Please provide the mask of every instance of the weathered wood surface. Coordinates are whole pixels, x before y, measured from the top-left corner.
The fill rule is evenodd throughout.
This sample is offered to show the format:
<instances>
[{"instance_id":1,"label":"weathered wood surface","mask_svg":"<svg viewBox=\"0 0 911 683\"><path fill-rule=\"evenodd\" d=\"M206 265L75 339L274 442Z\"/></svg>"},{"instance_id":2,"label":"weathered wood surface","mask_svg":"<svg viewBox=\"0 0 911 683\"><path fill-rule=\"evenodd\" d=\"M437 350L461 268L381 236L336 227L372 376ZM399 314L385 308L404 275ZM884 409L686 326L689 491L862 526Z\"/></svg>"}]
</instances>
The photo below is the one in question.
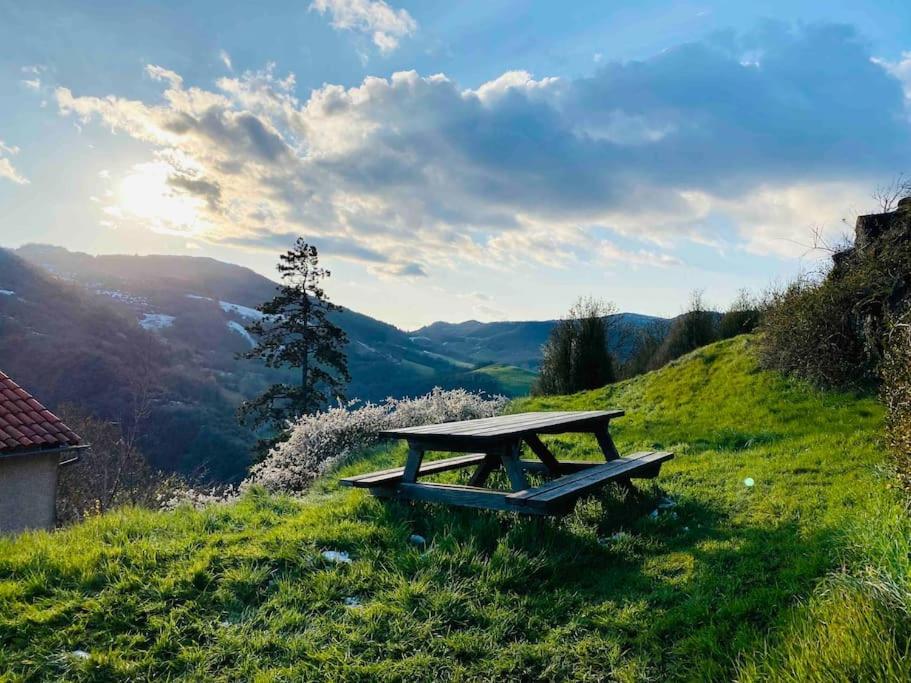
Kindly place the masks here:
<instances>
[{"instance_id":1,"label":"weathered wood surface","mask_svg":"<svg viewBox=\"0 0 911 683\"><path fill-rule=\"evenodd\" d=\"M532 451L552 474L560 474L560 467L557 460L547 447L536 434L528 434L524 436L524 440Z\"/></svg>"},{"instance_id":2,"label":"weathered wood surface","mask_svg":"<svg viewBox=\"0 0 911 683\"><path fill-rule=\"evenodd\" d=\"M536 412L507 415L471 420L383 431L380 435L387 438L404 438L413 443L449 445L454 442L496 442L504 439L521 438L529 434L565 433L576 432L593 432L596 425L624 415L622 409L608 411L582 411Z\"/></svg>"},{"instance_id":3,"label":"weathered wood surface","mask_svg":"<svg viewBox=\"0 0 911 683\"><path fill-rule=\"evenodd\" d=\"M509 494L507 498L513 504L542 508L553 506L568 499L574 499L611 481L638 477L640 473L652 476L656 466L674 457L670 452L642 452L607 462L573 474L566 475L537 487Z\"/></svg>"},{"instance_id":4,"label":"weathered wood surface","mask_svg":"<svg viewBox=\"0 0 911 683\"><path fill-rule=\"evenodd\" d=\"M405 471L405 467L398 467L345 478L339 482L343 485L364 488L394 484L402 480ZM483 453L475 453L423 463L418 472L418 477L431 475L480 464L487 456Z\"/></svg>"},{"instance_id":5,"label":"weathered wood surface","mask_svg":"<svg viewBox=\"0 0 911 683\"><path fill-rule=\"evenodd\" d=\"M402 483L395 487L388 489L373 489L378 495L392 497L398 499L413 500L484 509L521 511L533 514L548 514L545 510L533 508L519 510L508 499L509 493L483 488L450 484L426 483Z\"/></svg>"}]
</instances>

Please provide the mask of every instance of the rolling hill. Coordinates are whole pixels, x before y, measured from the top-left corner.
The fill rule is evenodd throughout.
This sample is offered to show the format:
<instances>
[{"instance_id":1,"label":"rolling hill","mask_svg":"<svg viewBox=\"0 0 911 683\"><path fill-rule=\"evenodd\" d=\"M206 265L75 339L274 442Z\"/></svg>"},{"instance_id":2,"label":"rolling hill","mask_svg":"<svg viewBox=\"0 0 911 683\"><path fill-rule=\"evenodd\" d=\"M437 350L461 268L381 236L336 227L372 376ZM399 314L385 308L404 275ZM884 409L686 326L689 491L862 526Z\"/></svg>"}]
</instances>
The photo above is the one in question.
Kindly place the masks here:
<instances>
[{"instance_id":1,"label":"rolling hill","mask_svg":"<svg viewBox=\"0 0 911 683\"><path fill-rule=\"evenodd\" d=\"M907 613L911 608L911 529L902 493L894 487L879 440L883 409L873 398L817 391L758 368L748 338L740 337L701 349L652 373L597 391L518 402L513 410L624 408L628 415L615 424L620 451L669 447L677 453L653 485L641 484L637 497L614 490L583 502L564 520L521 519L508 513L383 503L362 492L337 489L337 477L401 463L402 446L370 450L300 500L252 491L236 503L162 513L127 508L53 534L35 533L0 542L0 672L15 680L444 680L799 681L899 681L911 678ZM597 447L580 435L547 439L563 458L599 458ZM350 562L340 561L325 551L346 552ZM426 538L426 546L408 540L413 533Z\"/></svg>"},{"instance_id":2,"label":"rolling hill","mask_svg":"<svg viewBox=\"0 0 911 683\"><path fill-rule=\"evenodd\" d=\"M460 323L436 322L411 333L413 339L422 345L473 363L507 365L534 371L539 368L541 357L541 347L546 342L556 320L541 321L518 321L488 322L468 321ZM608 317L610 332L608 342L615 355L622 361L627 359L632 350L635 331L649 325L654 325L666 330L672 321L668 319L631 313L620 313Z\"/></svg>"}]
</instances>

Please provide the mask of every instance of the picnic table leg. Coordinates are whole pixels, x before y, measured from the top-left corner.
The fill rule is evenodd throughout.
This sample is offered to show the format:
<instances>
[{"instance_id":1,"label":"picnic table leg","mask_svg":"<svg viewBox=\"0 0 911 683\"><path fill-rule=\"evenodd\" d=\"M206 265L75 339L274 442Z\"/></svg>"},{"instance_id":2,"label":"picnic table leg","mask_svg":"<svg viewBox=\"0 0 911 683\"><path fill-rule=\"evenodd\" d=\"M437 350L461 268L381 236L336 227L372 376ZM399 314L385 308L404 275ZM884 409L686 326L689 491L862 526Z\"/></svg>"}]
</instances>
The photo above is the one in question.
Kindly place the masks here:
<instances>
[{"instance_id":1,"label":"picnic table leg","mask_svg":"<svg viewBox=\"0 0 911 683\"><path fill-rule=\"evenodd\" d=\"M560 467L559 463L555 457L537 435L531 434L524 437L525 441L533 452L545 465L551 474L556 475L560 474Z\"/></svg>"},{"instance_id":2,"label":"picnic table leg","mask_svg":"<svg viewBox=\"0 0 911 683\"><path fill-rule=\"evenodd\" d=\"M419 470L424 454L424 449L413 445L409 445L409 450L403 474L402 481L408 483L412 483L416 482Z\"/></svg>"},{"instance_id":3,"label":"picnic table leg","mask_svg":"<svg viewBox=\"0 0 911 683\"><path fill-rule=\"evenodd\" d=\"M599 426L593 431L604 456L606 461L612 461L621 457L609 433L607 423Z\"/></svg>"},{"instance_id":4,"label":"picnic table leg","mask_svg":"<svg viewBox=\"0 0 911 683\"><path fill-rule=\"evenodd\" d=\"M513 491L521 491L527 489L529 485L520 462L520 441L515 441L505 445L501 453L500 458L506 471L508 477Z\"/></svg>"},{"instance_id":5,"label":"picnic table leg","mask_svg":"<svg viewBox=\"0 0 911 683\"><path fill-rule=\"evenodd\" d=\"M498 455L494 453L487 453L485 459L478 467L469 480L468 485L478 487L482 487L486 482L491 473L499 466L500 461Z\"/></svg>"}]
</instances>

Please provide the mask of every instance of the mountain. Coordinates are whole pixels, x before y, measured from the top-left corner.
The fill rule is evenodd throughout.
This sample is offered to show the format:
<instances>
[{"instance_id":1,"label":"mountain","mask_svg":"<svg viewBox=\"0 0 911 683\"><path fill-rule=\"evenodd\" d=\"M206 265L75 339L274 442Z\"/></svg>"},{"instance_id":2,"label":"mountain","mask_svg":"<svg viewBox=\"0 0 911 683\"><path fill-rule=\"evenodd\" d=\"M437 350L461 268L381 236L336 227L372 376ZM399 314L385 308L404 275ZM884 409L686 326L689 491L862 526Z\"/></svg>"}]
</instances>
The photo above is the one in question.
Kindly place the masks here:
<instances>
[{"instance_id":1,"label":"mountain","mask_svg":"<svg viewBox=\"0 0 911 683\"><path fill-rule=\"evenodd\" d=\"M150 392L154 396L144 423L143 449L154 466L228 482L240 478L248 466L253 435L235 422L236 406L278 381L297 381L296 371L269 369L258 362L239 360L236 355L256 343L243 327L260 314L254 308L274 295L277 283L246 268L207 258L183 256L88 255L48 245L27 245L14 251L0 250L0 366L53 407L69 402L79 403L102 418L132 425L137 397ZM460 387L515 396L528 393L540 360L540 350L555 322L437 323L410 333L346 308L332 315L349 336L347 351L352 379L346 397L372 401L425 393L435 386ZM647 324L667 325L667 320L632 314L613 315L611 341L621 358L628 352L632 330Z\"/></svg>"},{"instance_id":2,"label":"mountain","mask_svg":"<svg viewBox=\"0 0 911 683\"><path fill-rule=\"evenodd\" d=\"M537 371L541 360L541 350L557 320L484 323L472 320L460 323L437 322L410 333L415 341L437 351L471 363L507 365ZM619 360L625 360L631 353L636 331L652 324L666 330L671 321L667 319L632 313L619 313L607 317L609 328L609 344Z\"/></svg>"},{"instance_id":3,"label":"mountain","mask_svg":"<svg viewBox=\"0 0 911 683\"><path fill-rule=\"evenodd\" d=\"M234 355L254 344L242 327L259 314L254 308L275 295L276 283L246 268L208 258L158 255L152 256L111 255L95 256L44 245L27 245L15 251L18 255L63 279L81 284L90 292L113 301L135 317L139 325L151 330L170 343L184 345L201 355L200 362L226 370L238 366ZM346 331L350 342L347 349L352 380L347 392L348 396L368 400L380 400L388 396L424 393L436 384L451 385L462 383L493 391L498 389L495 382L467 377L473 366L425 348L413 341L411 335L393 326L348 309L332 315L334 322ZM255 388L248 387L240 392L246 396Z\"/></svg>"},{"instance_id":4,"label":"mountain","mask_svg":"<svg viewBox=\"0 0 911 683\"><path fill-rule=\"evenodd\" d=\"M0 366L55 408L67 402L79 403L100 417L130 425L137 391L154 389L154 400L144 424L143 449L154 466L228 482L244 475L254 435L236 423L234 412L242 400L254 397L275 381L294 381L297 373L266 368L259 362L238 360L236 354L254 344L243 325L259 314L254 307L274 295L276 284L248 269L206 258L175 256L95 256L42 245L28 245L13 252L0 250ZM349 335L348 355L352 380L346 395L366 400L424 393L436 386L462 386L494 392L509 391L491 374L471 372L474 366L422 349L404 331L345 308L334 317Z\"/></svg>"}]
</instances>

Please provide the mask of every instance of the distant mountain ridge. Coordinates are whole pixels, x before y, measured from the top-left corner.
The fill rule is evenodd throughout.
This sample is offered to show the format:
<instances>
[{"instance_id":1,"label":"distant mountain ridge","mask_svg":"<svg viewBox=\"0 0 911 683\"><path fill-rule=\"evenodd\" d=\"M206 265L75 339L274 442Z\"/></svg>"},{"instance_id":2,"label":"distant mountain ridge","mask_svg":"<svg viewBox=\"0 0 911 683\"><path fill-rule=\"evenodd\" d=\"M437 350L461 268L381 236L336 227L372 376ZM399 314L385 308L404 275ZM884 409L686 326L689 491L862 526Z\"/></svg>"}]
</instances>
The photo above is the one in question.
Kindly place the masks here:
<instances>
[{"instance_id":1,"label":"distant mountain ridge","mask_svg":"<svg viewBox=\"0 0 911 683\"><path fill-rule=\"evenodd\" d=\"M507 321L486 323L471 320L460 323L436 322L412 332L412 339L471 362L504 364L537 371L541 358L541 350L557 320L535 321ZM618 359L625 360L632 351L635 331L649 325L655 325L666 329L672 320L664 318L633 313L619 313L607 317L610 327L609 344Z\"/></svg>"},{"instance_id":2,"label":"distant mountain ridge","mask_svg":"<svg viewBox=\"0 0 911 683\"><path fill-rule=\"evenodd\" d=\"M65 401L78 402L102 418L123 421L136 367L146 364L160 385L143 448L154 465L170 470L206 473L211 479L230 480L240 477L248 464L253 435L235 423L234 412L239 403L258 394L274 381L296 381L296 371L268 369L258 362L238 360L236 355L256 342L243 327L259 314L254 308L274 295L276 283L247 268L208 258L184 256L89 255L53 246L29 244L13 251L0 249L0 366L54 407ZM347 397L372 400L426 393L435 386L459 387L513 395L527 394L540 362L541 348L556 321L437 323L409 332L346 308L332 316L350 337L347 350L352 381L347 390ZM664 319L634 314L617 314L610 342L622 359L628 351L632 331L645 324L668 324Z\"/></svg>"}]
</instances>

